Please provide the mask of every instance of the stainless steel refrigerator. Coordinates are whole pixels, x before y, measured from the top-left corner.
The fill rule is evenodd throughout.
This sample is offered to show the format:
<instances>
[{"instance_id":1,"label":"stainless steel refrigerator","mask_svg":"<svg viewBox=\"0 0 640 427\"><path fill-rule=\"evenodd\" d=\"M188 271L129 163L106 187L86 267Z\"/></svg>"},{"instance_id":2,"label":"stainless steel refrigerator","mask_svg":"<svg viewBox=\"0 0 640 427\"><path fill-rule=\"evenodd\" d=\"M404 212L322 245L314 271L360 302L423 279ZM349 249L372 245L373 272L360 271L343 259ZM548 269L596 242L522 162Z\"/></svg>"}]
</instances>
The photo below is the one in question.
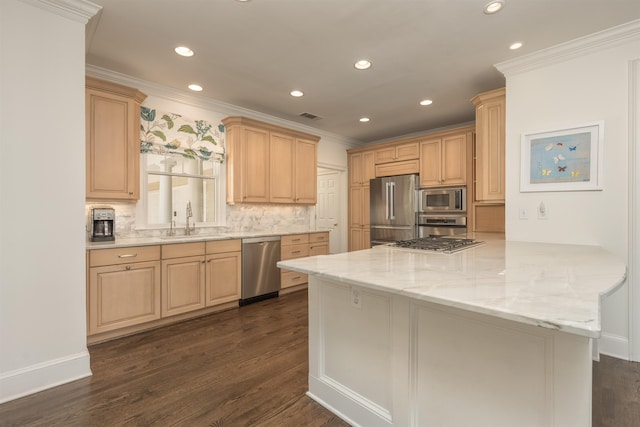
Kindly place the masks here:
<instances>
[{"instance_id":1,"label":"stainless steel refrigerator","mask_svg":"<svg viewBox=\"0 0 640 427\"><path fill-rule=\"evenodd\" d=\"M370 222L371 246L402 240L412 239L417 237L416 217L417 203L418 175L412 174L372 179L370 183Z\"/></svg>"}]
</instances>

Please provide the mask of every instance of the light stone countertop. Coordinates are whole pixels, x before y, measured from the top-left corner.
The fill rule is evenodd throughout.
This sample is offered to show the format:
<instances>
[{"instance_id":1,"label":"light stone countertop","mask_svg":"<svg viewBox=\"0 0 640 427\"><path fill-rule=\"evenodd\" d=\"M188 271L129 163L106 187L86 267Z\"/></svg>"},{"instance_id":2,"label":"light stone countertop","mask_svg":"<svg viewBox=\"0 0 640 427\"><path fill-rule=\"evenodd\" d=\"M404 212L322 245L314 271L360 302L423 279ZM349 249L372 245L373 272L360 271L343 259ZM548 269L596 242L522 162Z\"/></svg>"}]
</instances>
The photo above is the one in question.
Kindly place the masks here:
<instances>
[{"instance_id":1,"label":"light stone countertop","mask_svg":"<svg viewBox=\"0 0 640 427\"><path fill-rule=\"evenodd\" d=\"M601 298L615 291L623 282L626 276L625 264L600 247L590 246L487 240L485 245L470 248L454 254L443 254L381 245L367 250L279 261L278 266L345 284L365 287L519 322L594 338L600 337L601 325L600 318Z\"/></svg>"},{"instance_id":2,"label":"light stone countertop","mask_svg":"<svg viewBox=\"0 0 640 427\"><path fill-rule=\"evenodd\" d=\"M125 238L118 238L114 241L108 242L86 242L86 250L107 249L120 248L125 247L158 245L206 241L252 238L257 237L277 236L321 232L328 232L331 230L314 228L312 229L278 230L266 231L229 232L213 234L198 234L187 236L183 235L179 236L163 236L147 237Z\"/></svg>"}]
</instances>

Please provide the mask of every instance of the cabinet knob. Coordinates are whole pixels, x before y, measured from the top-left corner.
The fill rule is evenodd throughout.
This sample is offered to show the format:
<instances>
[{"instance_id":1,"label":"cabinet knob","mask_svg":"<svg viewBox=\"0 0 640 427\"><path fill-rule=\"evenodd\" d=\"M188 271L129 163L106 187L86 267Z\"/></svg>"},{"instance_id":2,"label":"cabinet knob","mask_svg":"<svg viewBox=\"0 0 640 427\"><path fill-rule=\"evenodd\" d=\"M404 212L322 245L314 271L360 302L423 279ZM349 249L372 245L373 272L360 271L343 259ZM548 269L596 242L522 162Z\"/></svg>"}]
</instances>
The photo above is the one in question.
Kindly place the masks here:
<instances>
[{"instance_id":1,"label":"cabinet knob","mask_svg":"<svg viewBox=\"0 0 640 427\"><path fill-rule=\"evenodd\" d=\"M129 265L128 265L124 268L128 271L131 270L131 266Z\"/></svg>"},{"instance_id":2,"label":"cabinet knob","mask_svg":"<svg viewBox=\"0 0 640 427\"><path fill-rule=\"evenodd\" d=\"M133 192L131 192L127 193L131 196L133 195Z\"/></svg>"}]
</instances>

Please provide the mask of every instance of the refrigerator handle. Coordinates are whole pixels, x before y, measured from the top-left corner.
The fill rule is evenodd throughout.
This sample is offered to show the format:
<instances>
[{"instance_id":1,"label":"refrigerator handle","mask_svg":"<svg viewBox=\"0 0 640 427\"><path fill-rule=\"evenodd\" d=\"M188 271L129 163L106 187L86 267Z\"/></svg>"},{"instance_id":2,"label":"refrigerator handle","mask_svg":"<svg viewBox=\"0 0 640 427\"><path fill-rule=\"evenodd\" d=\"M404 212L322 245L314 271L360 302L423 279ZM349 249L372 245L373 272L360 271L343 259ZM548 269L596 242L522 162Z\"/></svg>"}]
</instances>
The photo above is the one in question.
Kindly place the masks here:
<instances>
[{"instance_id":1,"label":"refrigerator handle","mask_svg":"<svg viewBox=\"0 0 640 427\"><path fill-rule=\"evenodd\" d=\"M386 190L385 197L385 219L387 220L389 219L390 211L389 201L390 199L390 183L386 181L385 186L385 192Z\"/></svg>"},{"instance_id":2,"label":"refrigerator handle","mask_svg":"<svg viewBox=\"0 0 640 427\"><path fill-rule=\"evenodd\" d=\"M395 182L390 182L390 198L389 202L390 208L390 214L389 219L391 220L395 220Z\"/></svg>"}]
</instances>

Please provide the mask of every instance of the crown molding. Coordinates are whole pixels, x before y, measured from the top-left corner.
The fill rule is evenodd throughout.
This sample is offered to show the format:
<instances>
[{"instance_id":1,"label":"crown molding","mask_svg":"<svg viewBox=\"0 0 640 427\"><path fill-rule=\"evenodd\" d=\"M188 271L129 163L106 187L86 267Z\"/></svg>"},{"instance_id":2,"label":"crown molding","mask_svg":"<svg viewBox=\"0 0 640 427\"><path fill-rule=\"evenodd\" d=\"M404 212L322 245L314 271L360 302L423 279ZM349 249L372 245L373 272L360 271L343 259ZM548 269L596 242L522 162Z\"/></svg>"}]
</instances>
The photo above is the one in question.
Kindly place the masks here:
<instances>
[{"instance_id":1,"label":"crown molding","mask_svg":"<svg viewBox=\"0 0 640 427\"><path fill-rule=\"evenodd\" d=\"M344 146L348 149L363 143L362 142L315 128L230 104L210 98L192 95L187 92L144 80L92 65L86 63L85 70L86 75L97 78L133 87L143 92L149 96L153 96L203 109L218 112L230 116L241 116L266 122L307 133L313 134Z\"/></svg>"},{"instance_id":2,"label":"crown molding","mask_svg":"<svg viewBox=\"0 0 640 427\"><path fill-rule=\"evenodd\" d=\"M520 57L493 65L507 77L513 75L562 62L578 57L632 41L635 39L640 39L640 20L635 20L624 24L579 38L539 51Z\"/></svg>"},{"instance_id":3,"label":"crown molding","mask_svg":"<svg viewBox=\"0 0 640 427\"><path fill-rule=\"evenodd\" d=\"M102 10L102 7L86 0L20 0L23 2L75 21L85 24L94 16Z\"/></svg>"}]
</instances>

